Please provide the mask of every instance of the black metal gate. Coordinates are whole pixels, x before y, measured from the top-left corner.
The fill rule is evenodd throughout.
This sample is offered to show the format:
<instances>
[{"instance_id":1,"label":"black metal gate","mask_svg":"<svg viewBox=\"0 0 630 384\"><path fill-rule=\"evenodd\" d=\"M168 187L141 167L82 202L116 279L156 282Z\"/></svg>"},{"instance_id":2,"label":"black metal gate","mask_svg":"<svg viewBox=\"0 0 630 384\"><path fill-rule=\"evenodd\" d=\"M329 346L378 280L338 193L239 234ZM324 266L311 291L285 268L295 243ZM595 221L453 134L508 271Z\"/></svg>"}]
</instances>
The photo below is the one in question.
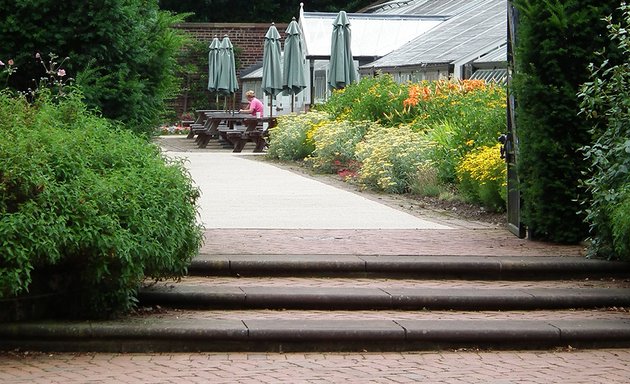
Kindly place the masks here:
<instances>
[{"instance_id":1,"label":"black metal gate","mask_svg":"<svg viewBox=\"0 0 630 384\"><path fill-rule=\"evenodd\" d=\"M507 9L508 27L507 55L508 60L507 113L507 134L501 136L500 140L503 144L502 155L505 159L507 166L507 209L508 229L513 233L520 238L524 238L526 235L525 227L520 219L520 215L521 197L519 187L519 180L516 167L516 163L518 154L518 138L516 128L515 113L516 101L513 93L511 89L512 83L512 76L515 66L515 50L517 38L518 15L518 11L513 5L511 1L508 1L508 11Z\"/></svg>"}]
</instances>

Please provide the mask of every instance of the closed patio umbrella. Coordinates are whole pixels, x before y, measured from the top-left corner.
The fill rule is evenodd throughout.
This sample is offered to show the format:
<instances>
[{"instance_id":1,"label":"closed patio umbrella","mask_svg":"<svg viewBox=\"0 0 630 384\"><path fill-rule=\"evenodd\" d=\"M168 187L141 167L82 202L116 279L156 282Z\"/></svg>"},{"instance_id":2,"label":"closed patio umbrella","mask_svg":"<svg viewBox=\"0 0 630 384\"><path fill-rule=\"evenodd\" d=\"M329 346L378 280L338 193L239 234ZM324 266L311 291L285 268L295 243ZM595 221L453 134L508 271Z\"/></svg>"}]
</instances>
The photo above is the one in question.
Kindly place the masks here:
<instances>
[{"instance_id":1,"label":"closed patio umbrella","mask_svg":"<svg viewBox=\"0 0 630 384\"><path fill-rule=\"evenodd\" d=\"M264 93L270 96L271 101L270 112L270 117L273 113L273 99L283 90L282 83L281 54L280 39L280 35L273 22L265 35L263 55L263 63L262 86Z\"/></svg>"},{"instance_id":2,"label":"closed patio umbrella","mask_svg":"<svg viewBox=\"0 0 630 384\"><path fill-rule=\"evenodd\" d=\"M358 75L353 62L353 58L351 50L351 37L349 20L345 11L340 11L333 24L333 28L331 44L331 51L328 72L328 83L329 87L338 89L343 88L353 82L358 81Z\"/></svg>"},{"instance_id":3,"label":"closed patio umbrella","mask_svg":"<svg viewBox=\"0 0 630 384\"><path fill-rule=\"evenodd\" d=\"M218 78L219 72L218 74L219 66L218 59L220 42L218 38L214 37L209 47L208 62L208 89L211 93L215 93L216 99L214 104L218 104L217 84Z\"/></svg>"},{"instance_id":4,"label":"closed patio umbrella","mask_svg":"<svg viewBox=\"0 0 630 384\"><path fill-rule=\"evenodd\" d=\"M233 95L239 88L236 76L235 62L234 57L233 46L228 36L225 35L219 46L218 63L219 68L216 87L217 92L227 95ZM234 105L232 105L232 109L234 109Z\"/></svg>"},{"instance_id":5,"label":"closed patio umbrella","mask_svg":"<svg viewBox=\"0 0 630 384\"><path fill-rule=\"evenodd\" d=\"M305 68L305 61L302 44L300 30L299 26L294 17L286 29L286 35L284 49L283 78L282 82L284 90L291 95L291 110L293 113L295 95L300 93L306 87Z\"/></svg>"},{"instance_id":6,"label":"closed patio umbrella","mask_svg":"<svg viewBox=\"0 0 630 384\"><path fill-rule=\"evenodd\" d=\"M218 77L218 61L219 47L220 43L218 38L214 37L209 47L208 64L208 73L209 77L208 82L208 90L211 92L216 92L217 88L216 88Z\"/></svg>"}]
</instances>

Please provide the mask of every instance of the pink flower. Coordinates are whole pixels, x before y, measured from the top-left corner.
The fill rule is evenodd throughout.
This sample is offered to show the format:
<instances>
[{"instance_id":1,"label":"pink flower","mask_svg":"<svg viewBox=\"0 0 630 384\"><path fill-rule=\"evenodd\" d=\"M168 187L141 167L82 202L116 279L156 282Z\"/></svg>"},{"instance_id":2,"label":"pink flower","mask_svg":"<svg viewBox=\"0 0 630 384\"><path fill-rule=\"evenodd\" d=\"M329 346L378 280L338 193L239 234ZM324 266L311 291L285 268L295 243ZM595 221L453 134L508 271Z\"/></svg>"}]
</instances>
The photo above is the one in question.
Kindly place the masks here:
<instances>
[{"instance_id":1,"label":"pink flower","mask_svg":"<svg viewBox=\"0 0 630 384\"><path fill-rule=\"evenodd\" d=\"M41 59L41 56L39 52L35 54L35 58L37 59Z\"/></svg>"},{"instance_id":2,"label":"pink flower","mask_svg":"<svg viewBox=\"0 0 630 384\"><path fill-rule=\"evenodd\" d=\"M59 69L57 73L58 76L61 77L65 76L66 74L65 70L63 69Z\"/></svg>"},{"instance_id":3,"label":"pink flower","mask_svg":"<svg viewBox=\"0 0 630 384\"><path fill-rule=\"evenodd\" d=\"M8 61L8 65L11 66L15 63L14 62L13 59L9 59Z\"/></svg>"},{"instance_id":4,"label":"pink flower","mask_svg":"<svg viewBox=\"0 0 630 384\"><path fill-rule=\"evenodd\" d=\"M4 66L5 65L4 62L0 61L0 66Z\"/></svg>"}]
</instances>

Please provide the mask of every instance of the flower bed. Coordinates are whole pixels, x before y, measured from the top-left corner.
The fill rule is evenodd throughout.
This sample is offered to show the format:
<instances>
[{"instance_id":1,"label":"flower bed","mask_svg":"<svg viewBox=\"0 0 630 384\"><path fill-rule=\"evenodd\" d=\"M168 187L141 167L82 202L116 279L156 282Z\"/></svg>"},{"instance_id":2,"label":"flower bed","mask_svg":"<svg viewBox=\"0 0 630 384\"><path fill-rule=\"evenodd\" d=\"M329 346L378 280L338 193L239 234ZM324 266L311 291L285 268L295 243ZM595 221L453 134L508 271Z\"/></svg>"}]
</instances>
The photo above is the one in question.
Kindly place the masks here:
<instances>
[{"instance_id":1,"label":"flower bed","mask_svg":"<svg viewBox=\"0 0 630 384\"><path fill-rule=\"evenodd\" d=\"M158 131L160 135L188 135L190 131L190 127L183 126L179 125L165 125L160 127L159 127Z\"/></svg>"},{"instance_id":2,"label":"flower bed","mask_svg":"<svg viewBox=\"0 0 630 384\"><path fill-rule=\"evenodd\" d=\"M500 211L505 209L505 165L496 146L498 136L506 130L506 92L503 86L478 80L445 80L398 84L388 75L366 78L341 90L334 91L327 103L319 107L321 111L279 120L279 125L271 131L269 156L287 160L303 160L316 171L343 174L343 179L356 181L364 187L391 193L427 193L438 196L441 190L461 189L461 197L472 202L481 203L489 209Z\"/></svg>"}]
</instances>

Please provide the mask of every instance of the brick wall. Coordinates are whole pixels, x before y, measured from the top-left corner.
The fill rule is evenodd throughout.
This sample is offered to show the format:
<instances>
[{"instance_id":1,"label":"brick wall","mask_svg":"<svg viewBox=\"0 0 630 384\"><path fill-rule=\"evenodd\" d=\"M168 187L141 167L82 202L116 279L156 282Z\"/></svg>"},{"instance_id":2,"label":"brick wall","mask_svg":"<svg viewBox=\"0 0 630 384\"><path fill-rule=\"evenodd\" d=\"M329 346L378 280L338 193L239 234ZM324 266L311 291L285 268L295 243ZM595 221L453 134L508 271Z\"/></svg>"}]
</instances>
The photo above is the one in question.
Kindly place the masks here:
<instances>
[{"instance_id":1,"label":"brick wall","mask_svg":"<svg viewBox=\"0 0 630 384\"><path fill-rule=\"evenodd\" d=\"M248 68L253 65L262 63L264 42L264 37L271 24L258 24L246 23L242 24L222 23L182 23L174 27L187 32L197 40L205 42L209 45L213 38L218 37L220 41L226 33L234 46L241 49L239 58L240 66L237 70L237 78L239 82L239 90L236 96L236 100L240 100L242 89L240 78L241 71ZM183 98L179 97L173 104L179 116L182 112L183 106ZM282 41L284 41L285 33L288 24L275 24L281 36Z\"/></svg>"}]
</instances>

